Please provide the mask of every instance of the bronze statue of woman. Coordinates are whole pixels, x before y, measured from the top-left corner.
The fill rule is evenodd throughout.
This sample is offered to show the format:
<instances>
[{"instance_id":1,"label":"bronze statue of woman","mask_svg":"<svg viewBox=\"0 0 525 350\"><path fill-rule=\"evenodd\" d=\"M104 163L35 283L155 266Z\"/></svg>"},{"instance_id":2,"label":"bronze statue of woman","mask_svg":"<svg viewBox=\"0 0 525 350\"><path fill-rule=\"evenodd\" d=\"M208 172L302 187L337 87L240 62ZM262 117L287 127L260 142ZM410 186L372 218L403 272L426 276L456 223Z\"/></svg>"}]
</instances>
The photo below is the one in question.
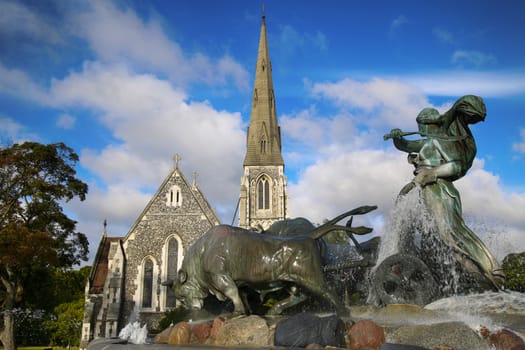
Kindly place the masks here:
<instances>
[{"instance_id":1,"label":"bronze statue of woman","mask_svg":"<svg viewBox=\"0 0 525 350\"><path fill-rule=\"evenodd\" d=\"M468 125L485 120L486 110L483 100L479 96L468 95L462 97L445 113L440 115L436 109L426 108L419 113L416 119L420 131L413 133L405 133L398 129L394 129L383 138L392 138L397 149L409 153L409 162L415 166L414 179L401 190L400 196L405 195L416 187L420 187L426 208L435 220L436 226L436 232L442 242L452 249L456 260L461 266L464 271L472 276L482 277L494 288L500 288L504 278L497 262L484 244L467 226L463 221L460 194L452 182L464 176L471 166L477 151L475 141ZM403 137L411 134L420 134L424 139L410 140Z\"/></svg>"}]
</instances>

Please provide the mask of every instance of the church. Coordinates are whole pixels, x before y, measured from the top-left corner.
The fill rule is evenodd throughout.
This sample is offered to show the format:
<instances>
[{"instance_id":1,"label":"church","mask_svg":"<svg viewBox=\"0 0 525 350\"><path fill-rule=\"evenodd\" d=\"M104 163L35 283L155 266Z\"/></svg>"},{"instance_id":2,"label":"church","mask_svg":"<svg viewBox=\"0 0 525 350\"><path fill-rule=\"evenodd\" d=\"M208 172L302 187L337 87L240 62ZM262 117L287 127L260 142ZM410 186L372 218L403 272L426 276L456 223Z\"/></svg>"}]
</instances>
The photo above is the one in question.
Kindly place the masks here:
<instances>
[{"instance_id":1,"label":"church","mask_svg":"<svg viewBox=\"0 0 525 350\"><path fill-rule=\"evenodd\" d=\"M212 227L221 223L215 211L199 188L195 176L190 183L178 167L180 158L177 154L174 166L142 212L124 237L108 237L105 225L85 291L85 307L80 348L85 348L92 339L117 337L121 329L131 322L139 321L142 325L147 324L149 329L154 328L165 312L177 306L177 301L171 289L162 285L163 281L175 278L184 258L184 254L192 243ZM281 135L277 117L272 77L272 69L267 42L265 16L262 20L256 64L252 103L239 196L239 228L268 228L273 222L287 218L287 203L286 180L284 173L284 162L281 151Z\"/></svg>"}]
</instances>

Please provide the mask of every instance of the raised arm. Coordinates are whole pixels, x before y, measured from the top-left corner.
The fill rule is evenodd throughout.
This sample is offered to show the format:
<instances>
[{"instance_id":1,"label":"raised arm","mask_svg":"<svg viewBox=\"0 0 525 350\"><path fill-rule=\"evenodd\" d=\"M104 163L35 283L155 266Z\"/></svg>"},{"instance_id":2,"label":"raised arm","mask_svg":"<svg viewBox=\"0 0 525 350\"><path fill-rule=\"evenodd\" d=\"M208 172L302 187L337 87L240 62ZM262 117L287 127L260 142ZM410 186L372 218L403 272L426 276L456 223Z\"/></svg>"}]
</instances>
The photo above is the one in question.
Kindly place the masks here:
<instances>
[{"instance_id":1,"label":"raised arm","mask_svg":"<svg viewBox=\"0 0 525 350\"><path fill-rule=\"evenodd\" d=\"M408 140L404 138L404 136L417 134L421 134L418 132L404 132L399 129L392 129L389 134L384 135L384 140L393 139L394 146L399 150L409 153L415 153L419 152L422 147L424 143L424 140Z\"/></svg>"}]
</instances>

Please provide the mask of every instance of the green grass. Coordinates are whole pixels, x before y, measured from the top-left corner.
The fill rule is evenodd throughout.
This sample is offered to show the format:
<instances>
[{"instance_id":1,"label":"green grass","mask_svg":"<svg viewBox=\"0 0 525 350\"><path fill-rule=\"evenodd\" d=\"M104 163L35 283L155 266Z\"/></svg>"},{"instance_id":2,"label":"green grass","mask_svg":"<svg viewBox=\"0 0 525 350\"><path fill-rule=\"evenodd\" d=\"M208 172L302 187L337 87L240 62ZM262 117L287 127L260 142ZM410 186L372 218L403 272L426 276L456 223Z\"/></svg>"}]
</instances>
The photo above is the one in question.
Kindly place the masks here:
<instances>
[{"instance_id":1,"label":"green grass","mask_svg":"<svg viewBox=\"0 0 525 350\"><path fill-rule=\"evenodd\" d=\"M68 350L66 347L50 346L34 346L30 347L18 347L18 350L41 350L53 348L51 349L55 350ZM70 347L69 350L74 350L78 350L78 347ZM4 350L4 348L0 346L0 350Z\"/></svg>"}]
</instances>

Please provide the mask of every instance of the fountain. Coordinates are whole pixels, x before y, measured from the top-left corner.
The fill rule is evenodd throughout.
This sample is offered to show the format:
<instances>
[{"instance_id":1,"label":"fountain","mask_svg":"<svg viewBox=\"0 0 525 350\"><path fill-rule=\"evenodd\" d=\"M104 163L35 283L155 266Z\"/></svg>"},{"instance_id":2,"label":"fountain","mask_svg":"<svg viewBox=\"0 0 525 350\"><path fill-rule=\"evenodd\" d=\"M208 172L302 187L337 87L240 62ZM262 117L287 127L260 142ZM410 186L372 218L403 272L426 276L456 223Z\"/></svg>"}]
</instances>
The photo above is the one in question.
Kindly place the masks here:
<instances>
[{"instance_id":1,"label":"fountain","mask_svg":"<svg viewBox=\"0 0 525 350\"><path fill-rule=\"evenodd\" d=\"M431 108L424 108L416 119L419 131L406 133L394 128L384 139L393 139L396 148L408 153L408 160L415 168L414 179L401 190L380 245L377 237L360 244L353 235L365 235L371 232L370 228L352 226L353 216L369 213L376 206L364 206L351 210L316 228L306 218L290 219L275 223L266 231L250 231L227 225L213 227L190 247L175 281L165 281L164 285L171 287L182 306L188 309L204 309L210 296L227 310L219 317L195 321L196 312L191 318L170 327L156 337L156 343L180 345L266 347L275 345L286 346L305 346L311 343L343 347L347 346L356 350L366 345L376 349L428 349L447 345L454 349L524 349L525 344L518 334L525 335L525 298L523 294L502 291L504 276L496 260L484 244L463 221L459 193L452 182L466 175L476 153L476 146L469 125L485 119L485 105L480 97L468 95L462 97L444 115ZM352 331L363 320L374 322L376 344L359 342ZM345 232L351 244L339 245L330 244L322 238L332 231ZM409 141L405 136L418 134L423 138ZM337 223L350 217L345 226ZM105 344L104 348L122 346ZM349 293L348 283L354 288ZM501 330L502 326L514 331ZM357 294L354 299L347 294Z\"/></svg>"}]
</instances>

